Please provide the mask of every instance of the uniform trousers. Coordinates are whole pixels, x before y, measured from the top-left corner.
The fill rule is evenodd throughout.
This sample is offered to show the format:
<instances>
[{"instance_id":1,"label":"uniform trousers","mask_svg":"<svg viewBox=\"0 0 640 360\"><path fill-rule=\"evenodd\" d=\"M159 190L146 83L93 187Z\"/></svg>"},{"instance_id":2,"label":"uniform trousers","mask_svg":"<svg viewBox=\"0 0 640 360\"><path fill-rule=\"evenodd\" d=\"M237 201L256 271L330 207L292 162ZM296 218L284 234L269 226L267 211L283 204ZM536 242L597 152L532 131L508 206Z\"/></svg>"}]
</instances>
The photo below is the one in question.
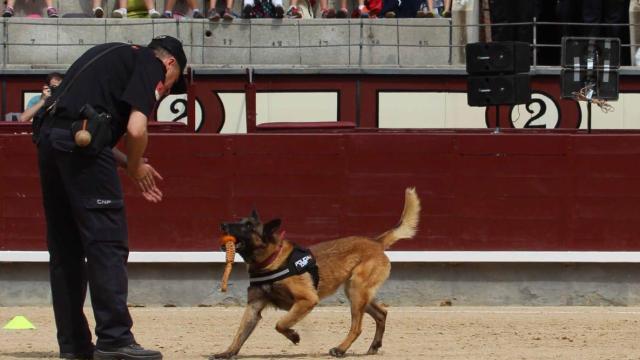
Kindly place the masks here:
<instances>
[{"instance_id":1,"label":"uniform trousers","mask_svg":"<svg viewBox=\"0 0 640 360\"><path fill-rule=\"evenodd\" d=\"M129 252L126 219L121 186L112 150L107 147L96 156L83 155L76 147L68 127L56 128L57 124L64 124L64 120L49 117L45 120L39 135L38 148L39 167L47 229L47 244L50 257L49 267L53 306L57 330L57 337L61 353L83 353L92 349L91 334L83 309L88 283L96 324L97 348L127 346L135 341L131 332L132 322L127 306L128 278L126 266Z\"/></svg>"}]
</instances>

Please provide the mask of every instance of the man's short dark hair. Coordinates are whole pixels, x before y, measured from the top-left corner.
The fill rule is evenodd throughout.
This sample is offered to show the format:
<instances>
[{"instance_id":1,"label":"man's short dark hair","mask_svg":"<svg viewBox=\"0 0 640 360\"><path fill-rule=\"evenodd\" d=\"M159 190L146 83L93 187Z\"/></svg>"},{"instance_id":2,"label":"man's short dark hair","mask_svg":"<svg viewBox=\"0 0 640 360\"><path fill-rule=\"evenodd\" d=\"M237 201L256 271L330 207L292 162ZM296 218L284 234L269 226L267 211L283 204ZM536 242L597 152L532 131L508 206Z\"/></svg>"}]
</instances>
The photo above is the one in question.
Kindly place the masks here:
<instances>
[{"instance_id":1,"label":"man's short dark hair","mask_svg":"<svg viewBox=\"0 0 640 360\"><path fill-rule=\"evenodd\" d=\"M62 80L63 79L63 75L61 73L57 72L53 72L49 74L48 73L46 80L46 84L49 85L52 79L58 79Z\"/></svg>"}]
</instances>

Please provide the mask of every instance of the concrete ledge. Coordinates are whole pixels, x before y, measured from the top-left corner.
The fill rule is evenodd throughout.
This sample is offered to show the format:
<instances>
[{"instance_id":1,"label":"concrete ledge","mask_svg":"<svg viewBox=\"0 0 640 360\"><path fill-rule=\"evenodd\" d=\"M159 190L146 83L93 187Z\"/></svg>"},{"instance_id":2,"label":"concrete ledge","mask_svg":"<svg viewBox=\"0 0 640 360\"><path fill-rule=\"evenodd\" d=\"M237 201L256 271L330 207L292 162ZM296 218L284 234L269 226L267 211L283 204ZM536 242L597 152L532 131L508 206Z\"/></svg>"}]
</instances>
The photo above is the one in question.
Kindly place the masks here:
<instances>
[{"instance_id":1,"label":"concrete ledge","mask_svg":"<svg viewBox=\"0 0 640 360\"><path fill-rule=\"evenodd\" d=\"M555 264L471 263L465 264L399 263L393 265L390 277L377 293L378 300L391 306L437 306L445 300L456 306L640 306L640 268L635 264ZM219 288L224 268L224 264L129 264L129 303L133 305L149 306L164 305L189 306L206 305L241 305L245 303L248 278L244 266L234 266L227 293L222 293ZM12 264L0 263L0 306L47 305L51 303L47 263L30 264L24 263ZM347 303L344 293L339 289L336 294L322 301L320 305L334 305Z\"/></svg>"},{"instance_id":2,"label":"concrete ledge","mask_svg":"<svg viewBox=\"0 0 640 360\"><path fill-rule=\"evenodd\" d=\"M198 19L116 19L70 18L48 19L9 18L0 20L4 34L0 33L0 40L4 46L5 66L20 65L66 65L71 63L89 47L106 42L121 42L145 45L155 36L162 34L176 36L182 40L190 63L228 67L242 65L262 66L266 65L331 66L353 67L376 66L415 67L420 66L451 65L451 39L452 29L450 20L442 19L259 19L212 22Z\"/></svg>"}]
</instances>

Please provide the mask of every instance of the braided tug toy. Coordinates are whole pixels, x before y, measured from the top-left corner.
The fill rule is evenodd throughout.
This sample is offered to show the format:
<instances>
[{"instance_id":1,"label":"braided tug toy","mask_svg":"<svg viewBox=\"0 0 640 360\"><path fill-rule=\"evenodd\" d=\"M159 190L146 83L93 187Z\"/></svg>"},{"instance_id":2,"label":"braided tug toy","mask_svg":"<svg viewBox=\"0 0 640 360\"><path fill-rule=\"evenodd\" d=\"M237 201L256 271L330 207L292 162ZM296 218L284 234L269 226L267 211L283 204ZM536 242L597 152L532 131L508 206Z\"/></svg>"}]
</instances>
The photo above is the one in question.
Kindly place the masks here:
<instances>
[{"instance_id":1,"label":"braided tug toy","mask_svg":"<svg viewBox=\"0 0 640 360\"><path fill-rule=\"evenodd\" d=\"M228 235L223 235L220 239L220 245L225 247L226 251L226 263L223 275L221 287L221 292L226 292L229 276L230 276L235 255L235 244L236 240L234 236Z\"/></svg>"}]
</instances>

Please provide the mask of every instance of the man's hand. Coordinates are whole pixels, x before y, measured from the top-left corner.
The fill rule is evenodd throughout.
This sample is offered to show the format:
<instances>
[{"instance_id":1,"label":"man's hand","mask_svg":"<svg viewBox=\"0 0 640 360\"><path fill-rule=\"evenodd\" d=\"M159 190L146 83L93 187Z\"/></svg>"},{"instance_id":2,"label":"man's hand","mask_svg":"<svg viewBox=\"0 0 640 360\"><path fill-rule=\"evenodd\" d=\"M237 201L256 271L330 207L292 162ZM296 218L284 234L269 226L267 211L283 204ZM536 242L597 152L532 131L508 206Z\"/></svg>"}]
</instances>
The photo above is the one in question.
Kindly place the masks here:
<instances>
[{"instance_id":1,"label":"man's hand","mask_svg":"<svg viewBox=\"0 0 640 360\"><path fill-rule=\"evenodd\" d=\"M142 162L136 169L127 168L127 173L129 176L139 188L144 198L148 201L155 203L161 202L163 194L156 184L155 180L163 180L162 176L150 165Z\"/></svg>"},{"instance_id":2,"label":"man's hand","mask_svg":"<svg viewBox=\"0 0 640 360\"><path fill-rule=\"evenodd\" d=\"M143 160L143 155L145 151L147 143L147 116L136 109L132 109L127 126L127 135L126 140L127 154L125 158L127 168L127 173L138 186L146 200L156 203L161 201L163 195L156 185L155 179L163 180L160 174L150 165Z\"/></svg>"},{"instance_id":3,"label":"man's hand","mask_svg":"<svg viewBox=\"0 0 640 360\"><path fill-rule=\"evenodd\" d=\"M51 90L49 86L48 85L44 85L43 88L41 95L41 99L45 100L51 96Z\"/></svg>"}]
</instances>

